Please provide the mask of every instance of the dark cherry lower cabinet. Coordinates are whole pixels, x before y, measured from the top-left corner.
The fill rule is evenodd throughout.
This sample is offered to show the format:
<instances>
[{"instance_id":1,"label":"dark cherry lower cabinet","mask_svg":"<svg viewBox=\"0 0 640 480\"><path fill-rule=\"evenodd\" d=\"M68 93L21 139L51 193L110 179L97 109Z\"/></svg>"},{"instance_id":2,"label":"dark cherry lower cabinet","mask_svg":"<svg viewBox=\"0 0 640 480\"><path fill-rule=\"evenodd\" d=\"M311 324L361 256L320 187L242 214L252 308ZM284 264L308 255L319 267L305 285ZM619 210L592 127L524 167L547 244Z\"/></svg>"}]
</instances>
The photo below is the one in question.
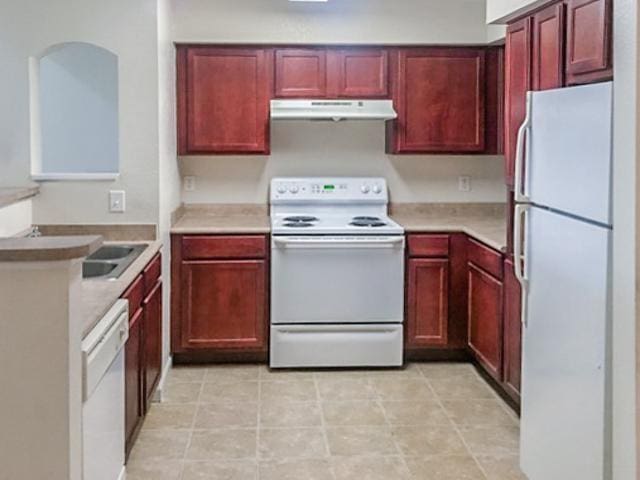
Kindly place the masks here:
<instances>
[{"instance_id":1,"label":"dark cherry lower cabinet","mask_svg":"<svg viewBox=\"0 0 640 480\"><path fill-rule=\"evenodd\" d=\"M193 353L208 354L224 353L239 354L246 352L266 355L268 333L268 295L267 238L263 236L187 236L173 235L172 240L172 273L173 277L172 300L172 350L178 360L181 354Z\"/></svg>"},{"instance_id":2,"label":"dark cherry lower cabinet","mask_svg":"<svg viewBox=\"0 0 640 480\"><path fill-rule=\"evenodd\" d=\"M512 399L518 403L520 402L521 380L522 338L521 307L521 287L515 275L513 260L506 259L504 265L504 316L503 357L503 385L506 392L510 395Z\"/></svg>"},{"instance_id":3,"label":"dark cherry lower cabinet","mask_svg":"<svg viewBox=\"0 0 640 480\"><path fill-rule=\"evenodd\" d=\"M161 271L161 255L157 254L121 297L129 301L129 337L125 345L125 445L127 458L134 443L160 378L162 357L162 285L160 277Z\"/></svg>"}]
</instances>

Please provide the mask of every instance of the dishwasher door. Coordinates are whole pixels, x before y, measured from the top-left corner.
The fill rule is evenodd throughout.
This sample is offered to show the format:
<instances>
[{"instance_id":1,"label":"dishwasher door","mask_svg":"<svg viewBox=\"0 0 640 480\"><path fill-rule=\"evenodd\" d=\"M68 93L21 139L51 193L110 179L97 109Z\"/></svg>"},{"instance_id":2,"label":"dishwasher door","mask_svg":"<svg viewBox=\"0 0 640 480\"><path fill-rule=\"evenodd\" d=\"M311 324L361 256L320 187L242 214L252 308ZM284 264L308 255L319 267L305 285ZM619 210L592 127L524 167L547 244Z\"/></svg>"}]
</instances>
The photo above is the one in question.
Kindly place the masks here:
<instances>
[{"instance_id":1,"label":"dishwasher door","mask_svg":"<svg viewBox=\"0 0 640 480\"><path fill-rule=\"evenodd\" d=\"M271 323L275 325L310 324L341 324L402 323L404 306L404 236L390 236L370 237L366 236L346 237L309 236L305 237L272 237L271 289Z\"/></svg>"},{"instance_id":2,"label":"dishwasher door","mask_svg":"<svg viewBox=\"0 0 640 480\"><path fill-rule=\"evenodd\" d=\"M83 480L121 480L125 479L124 457L125 453L124 366L124 345L128 337L128 302L120 299L83 341L83 381L84 399L82 416L83 458Z\"/></svg>"}]
</instances>

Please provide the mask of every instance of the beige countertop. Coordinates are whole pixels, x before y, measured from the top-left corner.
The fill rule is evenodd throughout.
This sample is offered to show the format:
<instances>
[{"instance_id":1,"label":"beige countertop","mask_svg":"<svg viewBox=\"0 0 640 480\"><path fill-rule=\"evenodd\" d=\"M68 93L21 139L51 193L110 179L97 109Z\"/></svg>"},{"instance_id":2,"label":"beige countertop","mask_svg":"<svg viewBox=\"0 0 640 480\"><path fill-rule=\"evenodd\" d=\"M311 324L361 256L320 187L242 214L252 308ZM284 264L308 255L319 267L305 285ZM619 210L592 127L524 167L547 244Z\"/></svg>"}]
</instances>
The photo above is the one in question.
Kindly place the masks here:
<instances>
[{"instance_id":1,"label":"beige countertop","mask_svg":"<svg viewBox=\"0 0 640 480\"><path fill-rule=\"evenodd\" d=\"M32 238L28 237L18 237L0 238L0 262L25 262L48 261L61 261L85 257L99 248L103 240L101 236L93 235L89 236L45 236Z\"/></svg>"},{"instance_id":2,"label":"beige countertop","mask_svg":"<svg viewBox=\"0 0 640 480\"><path fill-rule=\"evenodd\" d=\"M232 205L218 204L191 204L184 207L176 214L177 218L172 227L171 233L180 234L224 234L228 233L243 234L265 234L270 232L270 220L267 206L243 204Z\"/></svg>"},{"instance_id":3,"label":"beige countertop","mask_svg":"<svg viewBox=\"0 0 640 480\"><path fill-rule=\"evenodd\" d=\"M10 205L34 196L38 194L40 187L36 185L37 186L19 187L0 187L0 208Z\"/></svg>"},{"instance_id":4,"label":"beige countertop","mask_svg":"<svg viewBox=\"0 0 640 480\"><path fill-rule=\"evenodd\" d=\"M127 242L127 244L140 243L148 243L148 246L136 260L124 271L120 277L114 280L94 279L88 279L82 280L82 301L81 316L83 323L83 338L90 332L110 308L142 271L148 263L161 248L161 241L153 241L151 242ZM120 242L110 242L116 244Z\"/></svg>"},{"instance_id":5,"label":"beige countertop","mask_svg":"<svg viewBox=\"0 0 640 480\"><path fill-rule=\"evenodd\" d=\"M391 206L390 217L404 227L407 233L428 232L446 232L459 231L467 234L485 244L497 250L502 251L507 247L506 204L396 204Z\"/></svg>"}]
</instances>

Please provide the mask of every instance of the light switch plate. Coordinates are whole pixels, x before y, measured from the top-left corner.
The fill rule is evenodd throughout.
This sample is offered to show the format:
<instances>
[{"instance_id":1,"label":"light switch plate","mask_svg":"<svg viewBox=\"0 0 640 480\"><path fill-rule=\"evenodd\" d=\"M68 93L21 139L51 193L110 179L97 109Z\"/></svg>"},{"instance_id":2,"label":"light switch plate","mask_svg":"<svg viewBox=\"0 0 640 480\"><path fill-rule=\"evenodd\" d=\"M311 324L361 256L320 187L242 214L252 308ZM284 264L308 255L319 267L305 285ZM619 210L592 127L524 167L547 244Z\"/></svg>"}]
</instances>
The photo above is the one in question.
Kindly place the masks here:
<instances>
[{"instance_id":1,"label":"light switch plate","mask_svg":"<svg viewBox=\"0 0 640 480\"><path fill-rule=\"evenodd\" d=\"M126 199L125 195L125 191L113 191L113 190L109 192L109 211L112 213L124 213L126 207L125 203Z\"/></svg>"},{"instance_id":2,"label":"light switch plate","mask_svg":"<svg viewBox=\"0 0 640 480\"><path fill-rule=\"evenodd\" d=\"M194 176L185 176L183 180L184 182L184 191L191 192L195 191L196 189L196 177Z\"/></svg>"},{"instance_id":3,"label":"light switch plate","mask_svg":"<svg viewBox=\"0 0 640 480\"><path fill-rule=\"evenodd\" d=\"M458 179L458 187L459 191L464 192L470 192L471 190L471 177L469 176L459 176Z\"/></svg>"}]
</instances>

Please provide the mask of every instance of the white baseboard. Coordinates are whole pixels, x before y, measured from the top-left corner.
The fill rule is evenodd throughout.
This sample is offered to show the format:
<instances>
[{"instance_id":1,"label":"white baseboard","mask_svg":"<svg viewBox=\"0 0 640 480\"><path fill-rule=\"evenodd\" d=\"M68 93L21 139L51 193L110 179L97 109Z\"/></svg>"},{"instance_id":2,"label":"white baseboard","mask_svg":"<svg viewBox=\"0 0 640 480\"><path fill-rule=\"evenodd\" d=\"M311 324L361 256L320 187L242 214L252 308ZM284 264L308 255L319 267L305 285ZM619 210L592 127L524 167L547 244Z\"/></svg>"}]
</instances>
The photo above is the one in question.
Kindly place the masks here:
<instances>
[{"instance_id":1,"label":"white baseboard","mask_svg":"<svg viewBox=\"0 0 640 480\"><path fill-rule=\"evenodd\" d=\"M162 373L161 378L158 384L158 386L152 398L152 402L157 403L162 403L163 391L168 374L172 366L172 356L170 355L167 360L164 366Z\"/></svg>"}]
</instances>

